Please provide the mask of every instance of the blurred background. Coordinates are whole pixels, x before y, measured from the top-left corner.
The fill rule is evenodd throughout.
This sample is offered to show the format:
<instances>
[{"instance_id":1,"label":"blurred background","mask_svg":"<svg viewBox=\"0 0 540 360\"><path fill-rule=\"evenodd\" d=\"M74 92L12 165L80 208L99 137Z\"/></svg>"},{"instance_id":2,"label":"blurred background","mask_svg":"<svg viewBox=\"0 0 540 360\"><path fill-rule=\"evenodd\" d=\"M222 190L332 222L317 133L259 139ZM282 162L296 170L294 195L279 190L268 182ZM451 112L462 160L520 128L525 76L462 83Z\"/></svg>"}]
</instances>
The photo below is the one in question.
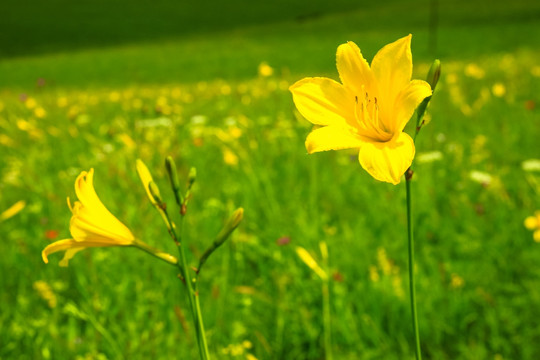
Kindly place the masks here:
<instances>
[{"instance_id":1,"label":"blurred background","mask_svg":"<svg viewBox=\"0 0 540 360\"><path fill-rule=\"evenodd\" d=\"M418 314L425 359L540 359L540 246L538 242L540 174L539 124L540 64L540 5L539 1L424 0L372 2L360 1L198 1L25 1L3 0L0 5L0 238L0 359L197 359L197 346L186 299L173 269L131 248L90 249L77 254L67 269L56 266L62 255L54 254L46 266L39 253L49 242L70 237L67 198L75 199L73 184L80 171L95 168L95 188L104 204L142 240L171 253L176 251L157 212L151 207L134 169L137 157L148 165L171 210L174 204L163 163L166 155L173 156L184 181L191 166L197 167L198 176L187 216L185 234L193 266L235 207L245 207L245 220L230 240L209 259L201 276L200 293L211 354L216 359L325 359L331 351L336 359L413 359L408 293L405 187L376 182L359 166L356 151L327 152L308 156L303 143L312 126L295 109L288 87L305 76L326 76L338 80L334 55L341 42L355 41L369 62L383 45L412 33L413 78L424 78L434 58L442 59L442 76L426 116L429 123L418 136L414 183ZM305 247L329 275L331 327L323 327L321 279L295 254L295 246ZM318 247L324 241L329 247L329 258L325 260ZM331 348L324 345L324 333L331 334Z\"/></svg>"}]
</instances>

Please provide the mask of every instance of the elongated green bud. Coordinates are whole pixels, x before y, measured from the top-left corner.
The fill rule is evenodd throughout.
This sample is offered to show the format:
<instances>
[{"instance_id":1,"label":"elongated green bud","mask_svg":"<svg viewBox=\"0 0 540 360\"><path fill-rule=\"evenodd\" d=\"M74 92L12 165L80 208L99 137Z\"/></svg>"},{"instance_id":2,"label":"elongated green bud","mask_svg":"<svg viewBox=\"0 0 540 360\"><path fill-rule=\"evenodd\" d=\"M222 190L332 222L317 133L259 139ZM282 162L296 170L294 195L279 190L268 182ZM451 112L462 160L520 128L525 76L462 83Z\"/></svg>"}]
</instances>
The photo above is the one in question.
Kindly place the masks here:
<instances>
[{"instance_id":1,"label":"elongated green bud","mask_svg":"<svg viewBox=\"0 0 540 360\"><path fill-rule=\"evenodd\" d=\"M439 59L436 59L432 64L429 71L426 79L429 84L430 84L432 91L434 91L439 80L441 72L441 63Z\"/></svg>"},{"instance_id":2,"label":"elongated green bud","mask_svg":"<svg viewBox=\"0 0 540 360\"><path fill-rule=\"evenodd\" d=\"M244 208L239 208L235 210L229 219L216 238L214 242L217 246L221 245L238 226L243 218Z\"/></svg>"},{"instance_id":3,"label":"elongated green bud","mask_svg":"<svg viewBox=\"0 0 540 360\"><path fill-rule=\"evenodd\" d=\"M199 261L199 265L197 270L198 274L209 256L220 246L225 242L234 230L238 227L241 222L243 218L244 208L239 208L233 212L233 213L215 239L209 248L204 252Z\"/></svg>"},{"instance_id":4,"label":"elongated green bud","mask_svg":"<svg viewBox=\"0 0 540 360\"><path fill-rule=\"evenodd\" d=\"M432 64L428 73L426 80L430 85L433 93L435 89L441 74L441 64L439 59L436 59ZM431 99L432 95L423 100L417 109L416 134L420 131L421 127L426 123L428 123L423 121L424 114Z\"/></svg>"},{"instance_id":5,"label":"elongated green bud","mask_svg":"<svg viewBox=\"0 0 540 360\"><path fill-rule=\"evenodd\" d=\"M167 156L165 163L168 174L175 198L178 205L181 206L184 201L180 191L180 183L178 178L177 169L174 161L171 156Z\"/></svg>"},{"instance_id":6,"label":"elongated green bud","mask_svg":"<svg viewBox=\"0 0 540 360\"><path fill-rule=\"evenodd\" d=\"M189 172L188 177L188 188L189 190L192 186L196 179L197 173L196 168L192 167Z\"/></svg>"}]
</instances>

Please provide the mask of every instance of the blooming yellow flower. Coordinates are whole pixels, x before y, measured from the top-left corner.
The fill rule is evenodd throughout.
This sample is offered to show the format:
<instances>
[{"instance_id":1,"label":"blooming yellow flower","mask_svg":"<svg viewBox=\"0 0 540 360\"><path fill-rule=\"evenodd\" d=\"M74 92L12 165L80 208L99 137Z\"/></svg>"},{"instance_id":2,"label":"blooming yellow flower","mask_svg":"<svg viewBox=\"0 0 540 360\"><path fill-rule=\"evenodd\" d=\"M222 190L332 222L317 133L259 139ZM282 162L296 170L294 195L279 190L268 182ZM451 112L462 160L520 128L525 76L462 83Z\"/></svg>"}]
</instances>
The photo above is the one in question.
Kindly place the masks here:
<instances>
[{"instance_id":1,"label":"blooming yellow flower","mask_svg":"<svg viewBox=\"0 0 540 360\"><path fill-rule=\"evenodd\" d=\"M381 48L375 56L370 66L363 57L357 45L351 42L340 45L337 51L337 67L342 83L326 78L319 77L302 79L290 87L296 107L307 120L320 127L313 130L306 139L306 147L309 154L320 151L359 148L359 161L362 167L377 180L398 184L401 177L410 166L414 157L415 149L412 138L402 131L421 101L432 94L429 83L419 80L411 80L412 73L411 34Z\"/></svg>"},{"instance_id":2,"label":"blooming yellow flower","mask_svg":"<svg viewBox=\"0 0 540 360\"><path fill-rule=\"evenodd\" d=\"M539 242L540 242L540 211L536 211L534 215L535 216L530 216L525 219L524 224L527 229L532 230L534 231L533 236L534 241Z\"/></svg>"},{"instance_id":3,"label":"blooming yellow flower","mask_svg":"<svg viewBox=\"0 0 540 360\"><path fill-rule=\"evenodd\" d=\"M103 204L98 197L93 186L93 168L89 172L83 171L77 178L75 182L75 190L78 200L72 206L68 197L68 205L73 213L70 222L70 232L73 238L57 241L47 246L42 252L42 257L45 263L48 263L48 255L60 251L66 251L64 257L60 263L60 266L67 266L69 261L77 252L89 247L130 246L135 244L135 238L129 229L113 215L109 211Z\"/></svg>"}]
</instances>

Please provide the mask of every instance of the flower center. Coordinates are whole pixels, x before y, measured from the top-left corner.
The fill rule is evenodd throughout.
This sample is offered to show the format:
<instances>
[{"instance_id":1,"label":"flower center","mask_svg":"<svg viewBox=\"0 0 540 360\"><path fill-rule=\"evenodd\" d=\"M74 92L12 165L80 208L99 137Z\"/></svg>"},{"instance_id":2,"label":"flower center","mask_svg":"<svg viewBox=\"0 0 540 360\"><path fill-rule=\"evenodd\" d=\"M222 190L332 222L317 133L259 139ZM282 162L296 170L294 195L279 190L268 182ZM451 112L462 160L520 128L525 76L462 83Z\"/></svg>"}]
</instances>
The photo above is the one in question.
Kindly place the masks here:
<instances>
[{"instance_id":1,"label":"flower center","mask_svg":"<svg viewBox=\"0 0 540 360\"><path fill-rule=\"evenodd\" d=\"M370 96L363 85L361 94L355 96L355 115L356 123L359 134L378 142L385 142L391 139L392 135L385 127L379 118L379 107L377 97L370 97Z\"/></svg>"}]
</instances>

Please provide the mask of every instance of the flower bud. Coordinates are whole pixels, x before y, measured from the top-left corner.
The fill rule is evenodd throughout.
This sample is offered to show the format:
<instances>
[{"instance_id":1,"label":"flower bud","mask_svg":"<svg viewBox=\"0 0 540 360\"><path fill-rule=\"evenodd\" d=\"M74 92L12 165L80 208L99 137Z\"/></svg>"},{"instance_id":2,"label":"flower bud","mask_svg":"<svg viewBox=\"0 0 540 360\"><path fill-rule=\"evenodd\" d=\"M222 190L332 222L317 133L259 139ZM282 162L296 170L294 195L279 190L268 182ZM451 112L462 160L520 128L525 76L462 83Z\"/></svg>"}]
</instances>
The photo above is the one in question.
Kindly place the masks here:
<instances>
[{"instance_id":1,"label":"flower bud","mask_svg":"<svg viewBox=\"0 0 540 360\"><path fill-rule=\"evenodd\" d=\"M154 181L147 167L141 159L137 159L136 162L136 168L140 179L146 192L149 199L153 205L157 205L155 200L150 191L149 186L150 183Z\"/></svg>"},{"instance_id":2,"label":"flower bud","mask_svg":"<svg viewBox=\"0 0 540 360\"><path fill-rule=\"evenodd\" d=\"M230 235L239 225L243 218L243 208L239 208L235 210L227 222L217 236L209 248L205 250L199 261L199 265L197 271L199 272L206 261L211 254L220 246L225 242Z\"/></svg>"},{"instance_id":3,"label":"flower bud","mask_svg":"<svg viewBox=\"0 0 540 360\"><path fill-rule=\"evenodd\" d=\"M161 206L163 203L162 198L161 200L160 192L158 187L154 181L150 181L148 185L148 188L151 195L153 199L157 204Z\"/></svg>"},{"instance_id":4,"label":"flower bud","mask_svg":"<svg viewBox=\"0 0 540 360\"><path fill-rule=\"evenodd\" d=\"M426 79L429 84L430 84L432 91L434 91L440 77L441 71L441 64L439 59L436 59L432 64L429 71Z\"/></svg>"},{"instance_id":5,"label":"flower bud","mask_svg":"<svg viewBox=\"0 0 540 360\"><path fill-rule=\"evenodd\" d=\"M216 238L215 243L221 245L229 236L239 225L243 218L243 214L244 210L243 208L239 208L235 210Z\"/></svg>"},{"instance_id":6,"label":"flower bud","mask_svg":"<svg viewBox=\"0 0 540 360\"><path fill-rule=\"evenodd\" d=\"M178 177L177 170L174 160L169 156L168 155L165 161L165 164L169 177L171 185L177 204L181 206L183 202L183 198L180 192L180 185Z\"/></svg>"},{"instance_id":7,"label":"flower bud","mask_svg":"<svg viewBox=\"0 0 540 360\"><path fill-rule=\"evenodd\" d=\"M188 177L188 189L190 189L195 181L197 173L196 172L196 168L192 167L189 172Z\"/></svg>"}]
</instances>

